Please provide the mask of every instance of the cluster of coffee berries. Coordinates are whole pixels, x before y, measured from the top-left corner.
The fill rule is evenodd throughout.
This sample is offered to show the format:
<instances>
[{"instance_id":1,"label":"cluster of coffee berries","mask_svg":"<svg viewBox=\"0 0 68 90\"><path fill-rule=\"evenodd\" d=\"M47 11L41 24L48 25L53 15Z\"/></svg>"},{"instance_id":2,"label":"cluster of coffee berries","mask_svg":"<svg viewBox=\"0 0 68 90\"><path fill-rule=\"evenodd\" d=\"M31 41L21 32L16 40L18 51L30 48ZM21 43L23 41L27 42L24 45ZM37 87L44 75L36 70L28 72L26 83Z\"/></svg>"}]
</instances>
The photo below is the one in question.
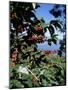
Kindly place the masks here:
<instances>
[{"instance_id":1,"label":"cluster of coffee berries","mask_svg":"<svg viewBox=\"0 0 68 90\"><path fill-rule=\"evenodd\" d=\"M40 25L35 25L35 31L39 32L43 30L42 26Z\"/></svg>"}]
</instances>

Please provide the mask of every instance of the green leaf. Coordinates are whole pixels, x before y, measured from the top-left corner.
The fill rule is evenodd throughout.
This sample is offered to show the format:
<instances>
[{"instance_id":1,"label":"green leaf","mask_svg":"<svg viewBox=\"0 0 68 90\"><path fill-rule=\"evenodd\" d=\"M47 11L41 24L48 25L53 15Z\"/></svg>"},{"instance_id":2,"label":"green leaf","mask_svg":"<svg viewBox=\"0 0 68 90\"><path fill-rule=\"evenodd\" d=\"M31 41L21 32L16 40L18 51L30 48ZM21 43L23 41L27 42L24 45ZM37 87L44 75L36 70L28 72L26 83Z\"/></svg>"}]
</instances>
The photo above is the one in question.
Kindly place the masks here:
<instances>
[{"instance_id":1,"label":"green leaf","mask_svg":"<svg viewBox=\"0 0 68 90\"><path fill-rule=\"evenodd\" d=\"M46 80L44 78L42 81L42 86L46 87L47 85L48 87L48 84Z\"/></svg>"},{"instance_id":2,"label":"green leaf","mask_svg":"<svg viewBox=\"0 0 68 90\"><path fill-rule=\"evenodd\" d=\"M40 7L40 5L36 3L36 8L35 6L36 9Z\"/></svg>"},{"instance_id":3,"label":"green leaf","mask_svg":"<svg viewBox=\"0 0 68 90\"><path fill-rule=\"evenodd\" d=\"M60 22L60 21L57 20L54 20L50 21L50 23L51 25L52 23L57 30L57 26L60 30L62 27L62 26Z\"/></svg>"},{"instance_id":4,"label":"green leaf","mask_svg":"<svg viewBox=\"0 0 68 90\"><path fill-rule=\"evenodd\" d=\"M52 42L55 44L57 44L57 40L56 39L52 39Z\"/></svg>"},{"instance_id":5,"label":"green leaf","mask_svg":"<svg viewBox=\"0 0 68 90\"><path fill-rule=\"evenodd\" d=\"M32 3L33 8L35 9L36 5L36 3Z\"/></svg>"},{"instance_id":6,"label":"green leaf","mask_svg":"<svg viewBox=\"0 0 68 90\"><path fill-rule=\"evenodd\" d=\"M58 21L57 24L57 26L60 30L62 28L62 24Z\"/></svg>"},{"instance_id":7,"label":"green leaf","mask_svg":"<svg viewBox=\"0 0 68 90\"><path fill-rule=\"evenodd\" d=\"M51 41L53 40L49 39L48 40L48 45L52 46L51 45Z\"/></svg>"},{"instance_id":8,"label":"green leaf","mask_svg":"<svg viewBox=\"0 0 68 90\"><path fill-rule=\"evenodd\" d=\"M47 42L49 43L47 44L51 46L51 42Z\"/></svg>"},{"instance_id":9,"label":"green leaf","mask_svg":"<svg viewBox=\"0 0 68 90\"><path fill-rule=\"evenodd\" d=\"M29 75L25 74L21 74L21 78L22 82L24 85L24 87L32 87L32 75L30 73Z\"/></svg>"},{"instance_id":10,"label":"green leaf","mask_svg":"<svg viewBox=\"0 0 68 90\"><path fill-rule=\"evenodd\" d=\"M15 79L13 80L11 80L10 83L10 88L14 88L12 89L17 88L21 88L22 86L21 82ZM24 86L23 85L23 87L24 87Z\"/></svg>"},{"instance_id":11,"label":"green leaf","mask_svg":"<svg viewBox=\"0 0 68 90\"><path fill-rule=\"evenodd\" d=\"M51 36L55 33L54 28L51 24L49 27L49 31L51 35Z\"/></svg>"},{"instance_id":12,"label":"green leaf","mask_svg":"<svg viewBox=\"0 0 68 90\"><path fill-rule=\"evenodd\" d=\"M27 80L32 78L31 75L28 75L23 73L22 75L21 73L21 79L23 80Z\"/></svg>"}]
</instances>

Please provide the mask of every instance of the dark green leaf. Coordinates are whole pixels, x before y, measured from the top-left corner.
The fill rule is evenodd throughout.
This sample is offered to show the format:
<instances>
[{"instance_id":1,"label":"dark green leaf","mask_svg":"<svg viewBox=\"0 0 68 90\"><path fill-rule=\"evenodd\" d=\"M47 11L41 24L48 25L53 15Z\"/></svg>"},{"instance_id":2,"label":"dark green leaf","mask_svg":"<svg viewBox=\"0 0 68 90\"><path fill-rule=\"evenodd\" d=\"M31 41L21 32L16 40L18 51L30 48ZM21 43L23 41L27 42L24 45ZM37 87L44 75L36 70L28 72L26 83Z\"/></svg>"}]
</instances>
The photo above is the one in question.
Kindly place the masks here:
<instances>
[{"instance_id":1,"label":"dark green leaf","mask_svg":"<svg viewBox=\"0 0 68 90\"><path fill-rule=\"evenodd\" d=\"M54 28L51 24L49 27L49 29L51 36L53 35L55 31L54 32Z\"/></svg>"},{"instance_id":2,"label":"dark green leaf","mask_svg":"<svg viewBox=\"0 0 68 90\"><path fill-rule=\"evenodd\" d=\"M52 38L52 42L55 44L57 44L57 40L53 39Z\"/></svg>"}]
</instances>

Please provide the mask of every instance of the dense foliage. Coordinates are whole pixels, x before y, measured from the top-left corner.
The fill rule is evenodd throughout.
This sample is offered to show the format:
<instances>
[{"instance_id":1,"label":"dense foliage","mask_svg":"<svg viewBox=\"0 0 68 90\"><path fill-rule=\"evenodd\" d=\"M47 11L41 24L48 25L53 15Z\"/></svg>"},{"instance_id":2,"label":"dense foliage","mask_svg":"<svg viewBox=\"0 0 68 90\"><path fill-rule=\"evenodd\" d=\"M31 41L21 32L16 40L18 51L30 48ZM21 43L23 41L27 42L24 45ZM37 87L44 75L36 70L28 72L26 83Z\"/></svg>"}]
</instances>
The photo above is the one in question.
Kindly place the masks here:
<instances>
[{"instance_id":1,"label":"dense foliage","mask_svg":"<svg viewBox=\"0 0 68 90\"><path fill-rule=\"evenodd\" d=\"M18 2L10 2L10 88L20 88L39 87L50 86L54 86L65 85L66 83L66 79L65 75L66 73L65 62L65 58L63 57L55 56L48 54L43 53L43 51L37 50L37 43L42 43L46 41L47 41L50 46L51 44L52 43L57 44L57 35L54 33L56 28L56 31L58 27L60 29L62 28L61 23L61 21L57 20L53 20L48 24L46 24L44 20L41 18L36 17L35 12L36 9L40 7L40 5L36 3L32 3ZM45 34L48 29L52 38L48 39L45 37Z\"/></svg>"},{"instance_id":2,"label":"dense foliage","mask_svg":"<svg viewBox=\"0 0 68 90\"><path fill-rule=\"evenodd\" d=\"M64 5L56 5L58 4L54 5L54 6L50 11L50 12L54 17L59 19L63 17L62 21L63 25L63 29L61 29L61 33L62 32L66 33L66 6ZM64 35L63 38L64 39L60 41L60 47L58 53L61 57L62 55L62 51L66 52L66 35Z\"/></svg>"}]
</instances>

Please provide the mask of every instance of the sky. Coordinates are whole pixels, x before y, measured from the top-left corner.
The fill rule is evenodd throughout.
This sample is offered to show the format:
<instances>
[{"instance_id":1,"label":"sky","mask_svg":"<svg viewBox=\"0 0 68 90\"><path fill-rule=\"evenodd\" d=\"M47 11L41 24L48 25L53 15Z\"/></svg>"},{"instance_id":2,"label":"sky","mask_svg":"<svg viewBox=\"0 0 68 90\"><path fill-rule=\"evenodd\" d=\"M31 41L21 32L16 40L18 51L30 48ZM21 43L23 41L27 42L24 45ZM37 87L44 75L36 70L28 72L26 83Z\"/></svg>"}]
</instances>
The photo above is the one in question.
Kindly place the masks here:
<instances>
[{"instance_id":1,"label":"sky","mask_svg":"<svg viewBox=\"0 0 68 90\"><path fill-rule=\"evenodd\" d=\"M36 14L35 12L36 16L41 17L43 17L46 23L48 23L52 20L55 19L53 15L51 15L49 11L52 9L55 4L42 3L39 3L40 7L39 6L36 10ZM63 16L61 16L61 20L63 21ZM63 10L63 8L59 8L62 10Z\"/></svg>"},{"instance_id":2,"label":"sky","mask_svg":"<svg viewBox=\"0 0 68 90\"><path fill-rule=\"evenodd\" d=\"M56 46L53 42L51 46L49 46L47 42L43 42L45 43L36 44L38 45L38 50L52 50L50 51L58 50L60 46L59 42L58 41Z\"/></svg>"},{"instance_id":3,"label":"sky","mask_svg":"<svg viewBox=\"0 0 68 90\"><path fill-rule=\"evenodd\" d=\"M40 7L36 9L36 15L39 17L43 17L45 21L45 22L49 23L49 21L54 19L53 15L50 14L49 11L50 10L53 8L54 4L47 4L43 3L42 5L42 3L38 5L40 5Z\"/></svg>"},{"instance_id":4,"label":"sky","mask_svg":"<svg viewBox=\"0 0 68 90\"><path fill-rule=\"evenodd\" d=\"M42 3L44 4L40 4L39 3L40 7L36 9L36 13L35 13L37 17L42 18L44 19L46 23L49 23L50 21L55 19L53 15L51 15L49 11L53 8L54 4L48 4ZM38 45L38 49L41 50L55 50L59 49L60 46L58 42L57 45L56 45L52 43L52 45L50 47L47 42L43 42L45 43L37 44ZM55 29L55 34L58 34L58 39L61 40L63 39L63 35L65 35L59 31L56 31ZM50 34L48 30L45 34L47 36L50 38ZM62 20L63 20L62 16L61 19Z\"/></svg>"}]
</instances>

